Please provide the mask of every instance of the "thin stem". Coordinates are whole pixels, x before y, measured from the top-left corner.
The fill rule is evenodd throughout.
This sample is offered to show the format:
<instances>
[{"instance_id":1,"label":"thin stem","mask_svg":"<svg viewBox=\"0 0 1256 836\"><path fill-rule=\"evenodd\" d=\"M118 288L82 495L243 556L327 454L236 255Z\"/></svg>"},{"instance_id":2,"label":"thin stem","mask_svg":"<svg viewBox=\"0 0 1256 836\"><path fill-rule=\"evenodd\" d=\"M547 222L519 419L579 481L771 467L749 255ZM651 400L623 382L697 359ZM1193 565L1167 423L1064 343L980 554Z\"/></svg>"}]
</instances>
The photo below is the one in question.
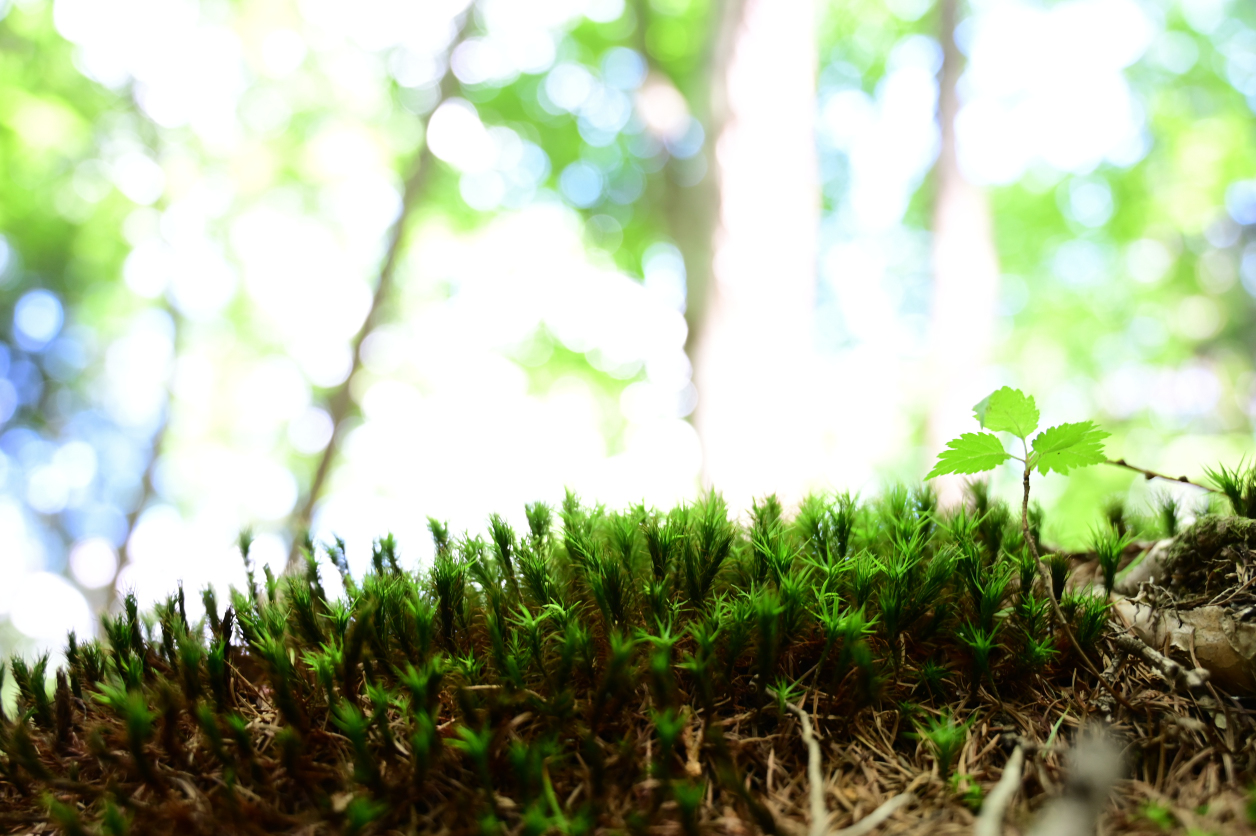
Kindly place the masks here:
<instances>
[{"instance_id":1,"label":"thin stem","mask_svg":"<svg viewBox=\"0 0 1256 836\"><path fill-rule=\"evenodd\" d=\"M1173 477L1127 463L1124 458L1113 460L1107 460L1103 463L1110 465L1123 468L1143 474L1146 480L1157 478L1164 480L1189 484L1212 493L1222 493L1218 489L1197 483L1185 476Z\"/></svg>"},{"instance_id":2,"label":"thin stem","mask_svg":"<svg viewBox=\"0 0 1256 836\"><path fill-rule=\"evenodd\" d=\"M344 428L352 410L351 382L362 366L362 347L365 339L379 323L393 287L397 265L404 249L408 224L416 208L422 201L430 184L434 158L425 140L416 155L404 185L401 208L388 233L388 245L380 268L370 309L362 325L353 338L352 351L353 358L350 372L328 399L327 404L333 428L330 440L324 449L309 488L299 510L291 519L288 527L292 540L286 571L292 573L299 563L301 536L310 526L314 509L320 499L332 466L338 457ZM465 11L457 34L451 41L446 51L446 59L466 37L471 25L473 7ZM457 82L452 70L448 67L440 83L442 101L453 94Z\"/></svg>"},{"instance_id":3,"label":"thin stem","mask_svg":"<svg viewBox=\"0 0 1256 836\"><path fill-rule=\"evenodd\" d=\"M1119 693L1112 684L1107 681L1087 656L1076 639L1067 620L1064 616L1054 592L1050 572L1041 558L1029 527L1028 506L1030 491L1030 468L1026 467L1023 476L1022 526L1024 540L1028 545L1042 580L1054 614L1071 646L1075 649L1086 668L1121 705L1133 712L1133 707L1124 696Z\"/></svg>"}]
</instances>

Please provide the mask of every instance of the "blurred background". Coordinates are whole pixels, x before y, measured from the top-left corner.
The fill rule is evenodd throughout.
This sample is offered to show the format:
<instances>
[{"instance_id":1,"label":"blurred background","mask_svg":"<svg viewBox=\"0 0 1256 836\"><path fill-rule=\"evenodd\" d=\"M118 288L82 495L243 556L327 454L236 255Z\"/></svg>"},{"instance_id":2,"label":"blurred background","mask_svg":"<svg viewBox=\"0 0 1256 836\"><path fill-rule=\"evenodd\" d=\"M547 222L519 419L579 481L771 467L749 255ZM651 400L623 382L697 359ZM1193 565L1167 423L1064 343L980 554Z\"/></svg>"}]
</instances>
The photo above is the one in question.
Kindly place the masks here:
<instances>
[{"instance_id":1,"label":"blurred background","mask_svg":"<svg viewBox=\"0 0 1256 836\"><path fill-rule=\"evenodd\" d=\"M771 491L790 503L809 490L852 489L869 496L893 480L918 481L948 438L975 428L970 406L1000 384L1036 394L1045 422L1093 419L1112 432L1108 453L1157 470L1191 474L1251 451L1256 400L1256 6L1221 0L533 0L0 0L0 650L59 646L67 629L93 635L97 613L133 589L145 606L174 589L243 582L236 534L251 525L256 559L282 570L297 531L345 537L352 566L368 563L371 538L395 532L407 566L429 560L428 515L477 531L494 510L522 524L525 501L560 501L565 486L607 505L675 503L714 485L738 510ZM1037 481L1050 541L1077 546L1113 496L1144 504L1155 487L1112 467ZM1019 482L1011 471L995 473L995 492L1013 497ZM961 485L938 485L952 503Z\"/></svg>"}]
</instances>

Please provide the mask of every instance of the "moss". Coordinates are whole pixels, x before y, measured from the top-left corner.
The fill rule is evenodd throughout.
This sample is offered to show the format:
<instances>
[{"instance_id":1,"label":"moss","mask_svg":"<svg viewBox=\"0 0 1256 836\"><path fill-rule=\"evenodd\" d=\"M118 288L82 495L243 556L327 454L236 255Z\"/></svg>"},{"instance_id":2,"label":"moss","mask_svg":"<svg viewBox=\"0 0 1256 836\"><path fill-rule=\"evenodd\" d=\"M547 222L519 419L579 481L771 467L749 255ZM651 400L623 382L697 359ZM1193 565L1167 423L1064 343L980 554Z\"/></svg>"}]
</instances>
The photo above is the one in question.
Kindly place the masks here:
<instances>
[{"instance_id":1,"label":"moss","mask_svg":"<svg viewBox=\"0 0 1256 836\"><path fill-rule=\"evenodd\" d=\"M1178 536L1169 550L1164 566L1171 587L1177 590L1202 596L1215 596L1226 582L1225 576L1236 561L1251 560L1249 550L1252 544L1256 544L1256 519L1210 514L1201 517Z\"/></svg>"},{"instance_id":2,"label":"moss","mask_svg":"<svg viewBox=\"0 0 1256 836\"><path fill-rule=\"evenodd\" d=\"M805 703L827 737L884 735L883 718L897 715L894 757L947 775L967 728L1014 701L1046 718L1065 692L1088 679L1066 652L1045 605L1022 579L1024 558L1009 525L967 511L941 516L931 493L902 489L863 507L849 497L810 496L792 518L774 499L760 501L746 526L731 518L717 494L664 513L639 506L618 512L584 505L571 494L557 515L538 503L527 508L529 530L521 536L496 515L485 537L453 534L433 520L434 564L416 574L402 570L393 538L376 540L367 576L349 577L343 542L314 549L296 573L231 591L225 612L208 589L204 622L188 624L181 594L159 605L151 632L132 595L105 625L105 644L69 639L66 671L48 671L48 658L9 663L20 694L16 713L0 720L0 815L34 816L67 832L393 832L422 831L533 833L672 827L696 834L721 815L771 833L790 805L765 800L782 761L801 772L806 757L791 709ZM1066 597L1081 642L1093 648L1103 640L1106 607ZM1253 523L1206 518L1185 535L1193 543L1231 543ZM318 582L318 559L345 573L346 598L329 600ZM773 741L759 753L741 740ZM915 725L923 749L905 733Z\"/></svg>"}]
</instances>

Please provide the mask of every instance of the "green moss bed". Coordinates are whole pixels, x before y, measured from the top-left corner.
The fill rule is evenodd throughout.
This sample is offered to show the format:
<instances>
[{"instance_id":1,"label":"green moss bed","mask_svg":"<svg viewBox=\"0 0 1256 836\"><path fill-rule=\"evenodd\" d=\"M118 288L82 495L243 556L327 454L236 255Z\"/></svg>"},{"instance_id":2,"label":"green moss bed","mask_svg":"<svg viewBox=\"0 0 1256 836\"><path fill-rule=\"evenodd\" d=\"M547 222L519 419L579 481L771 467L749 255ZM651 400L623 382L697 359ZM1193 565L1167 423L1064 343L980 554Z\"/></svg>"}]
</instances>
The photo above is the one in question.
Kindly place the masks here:
<instances>
[{"instance_id":1,"label":"green moss bed","mask_svg":"<svg viewBox=\"0 0 1256 836\"><path fill-rule=\"evenodd\" d=\"M977 487L960 510L941 514L929 489L892 489L873 501L814 495L788 516L774 497L760 501L745 522L735 521L716 494L664 513L639 506L615 513L568 496L560 509L528 505L526 532L494 515L485 534L456 536L434 520L435 562L417 575L403 570L391 536L375 542L371 571L356 581L349 573L342 543L306 546L303 565L284 577L255 577L242 538L249 587L218 600L206 590L204 620L189 623L183 589L147 614L128 595L120 614L104 618L102 641L67 642L64 668L50 671L47 658L9 661L19 698L0 722L0 831L22 833L113 834L332 833L834 833L857 824L892 797L904 802L870 832L966 834L1017 743L1029 753L1004 832L1023 833L1067 779L1066 753L1081 726L1106 723L1122 750L1125 771L1101 817L1101 833L1252 833L1256 747L1250 697L1180 693L1138 659L1117 652L1108 596L1081 581L1089 556L1043 552L1069 631L1060 629L1022 532L1021 517ZM817 747L825 820L815 821L804 726ZM339 571L347 597L328 598L319 566ZM1120 702L1089 673L1083 655L1106 673ZM1038 539L1042 515L1033 515L1028 535ZM1123 552L1127 564L1147 543Z\"/></svg>"}]
</instances>

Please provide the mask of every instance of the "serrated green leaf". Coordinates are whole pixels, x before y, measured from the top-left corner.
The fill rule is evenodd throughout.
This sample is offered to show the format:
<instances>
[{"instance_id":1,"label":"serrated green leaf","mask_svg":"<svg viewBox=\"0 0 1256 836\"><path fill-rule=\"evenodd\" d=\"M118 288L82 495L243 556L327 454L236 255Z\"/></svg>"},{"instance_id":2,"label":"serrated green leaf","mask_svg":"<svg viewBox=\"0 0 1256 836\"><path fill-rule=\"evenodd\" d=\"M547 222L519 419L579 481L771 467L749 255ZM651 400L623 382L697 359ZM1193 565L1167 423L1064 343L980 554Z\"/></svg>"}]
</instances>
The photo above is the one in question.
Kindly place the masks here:
<instances>
[{"instance_id":1,"label":"serrated green leaf","mask_svg":"<svg viewBox=\"0 0 1256 836\"><path fill-rule=\"evenodd\" d=\"M1053 470L1066 475L1070 469L1104 462L1106 458L1103 448L1103 439L1111 435L1097 428L1092 421L1059 424L1047 429L1034 438L1032 445L1034 453L1032 464L1044 475Z\"/></svg>"},{"instance_id":2,"label":"serrated green leaf","mask_svg":"<svg viewBox=\"0 0 1256 836\"><path fill-rule=\"evenodd\" d=\"M933 470L926 476L926 480L948 473L971 474L990 470L1012 457L1004 449L1001 441L991 433L967 433L947 443L948 449L941 453Z\"/></svg>"},{"instance_id":3,"label":"serrated green leaf","mask_svg":"<svg viewBox=\"0 0 1256 836\"><path fill-rule=\"evenodd\" d=\"M988 430L1009 432L1021 438L1026 438L1038 428L1039 412L1032 396L1027 396L1019 390L1003 387L974 406L974 414L983 427Z\"/></svg>"}]
</instances>

